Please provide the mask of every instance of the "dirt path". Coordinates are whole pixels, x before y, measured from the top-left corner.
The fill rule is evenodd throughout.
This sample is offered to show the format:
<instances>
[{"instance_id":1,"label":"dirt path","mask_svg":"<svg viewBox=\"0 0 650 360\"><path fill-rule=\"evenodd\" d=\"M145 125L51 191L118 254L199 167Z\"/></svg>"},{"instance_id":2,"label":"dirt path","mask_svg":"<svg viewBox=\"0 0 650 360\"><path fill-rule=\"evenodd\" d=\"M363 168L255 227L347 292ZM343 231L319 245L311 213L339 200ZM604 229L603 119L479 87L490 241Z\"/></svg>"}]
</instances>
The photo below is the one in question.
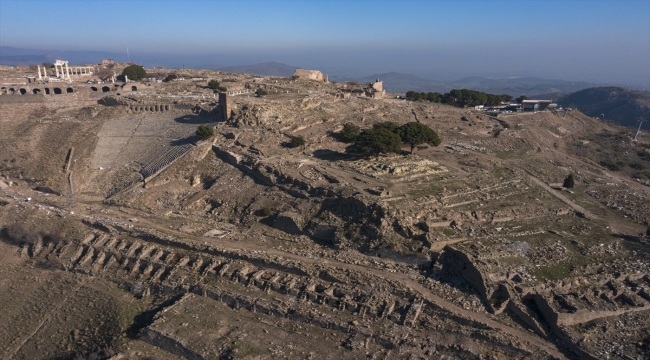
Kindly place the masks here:
<instances>
[{"instance_id":1,"label":"dirt path","mask_svg":"<svg viewBox=\"0 0 650 360\"><path fill-rule=\"evenodd\" d=\"M536 184L540 186L550 194L561 200L563 202L568 205L576 211L582 213L587 218L592 220L596 220L599 218L589 212L585 209L578 205L562 195L540 180L528 173L529 178Z\"/></svg>"}]
</instances>

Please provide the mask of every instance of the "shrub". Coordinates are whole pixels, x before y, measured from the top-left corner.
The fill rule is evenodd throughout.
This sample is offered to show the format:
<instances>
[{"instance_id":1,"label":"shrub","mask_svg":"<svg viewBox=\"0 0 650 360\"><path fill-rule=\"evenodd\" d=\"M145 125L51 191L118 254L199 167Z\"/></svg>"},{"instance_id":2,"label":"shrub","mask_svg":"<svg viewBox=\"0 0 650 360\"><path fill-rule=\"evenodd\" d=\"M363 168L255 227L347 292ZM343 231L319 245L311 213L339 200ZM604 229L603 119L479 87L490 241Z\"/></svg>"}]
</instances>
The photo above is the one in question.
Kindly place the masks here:
<instances>
[{"instance_id":1,"label":"shrub","mask_svg":"<svg viewBox=\"0 0 650 360\"><path fill-rule=\"evenodd\" d=\"M264 89L260 88L258 88L255 92L255 94L261 97L262 96L268 95L268 91Z\"/></svg>"},{"instance_id":2,"label":"shrub","mask_svg":"<svg viewBox=\"0 0 650 360\"><path fill-rule=\"evenodd\" d=\"M162 81L167 82L168 82L173 80L177 78L177 75L172 73L173 74L170 74Z\"/></svg>"},{"instance_id":3,"label":"shrub","mask_svg":"<svg viewBox=\"0 0 650 360\"><path fill-rule=\"evenodd\" d=\"M636 178L646 180L650 179L650 170L645 170L635 173L634 176Z\"/></svg>"},{"instance_id":4,"label":"shrub","mask_svg":"<svg viewBox=\"0 0 650 360\"><path fill-rule=\"evenodd\" d=\"M563 186L563 187L568 188L573 188L575 185L575 181L573 175L574 174L570 174L564 179Z\"/></svg>"},{"instance_id":5,"label":"shrub","mask_svg":"<svg viewBox=\"0 0 650 360\"><path fill-rule=\"evenodd\" d=\"M208 83L208 87L214 90L215 91L225 91L228 89L225 87L221 86L219 81L215 80L210 80Z\"/></svg>"},{"instance_id":6,"label":"shrub","mask_svg":"<svg viewBox=\"0 0 650 360\"><path fill-rule=\"evenodd\" d=\"M273 212L271 208L267 207L265 207L260 210L260 214L265 217L266 217L270 216Z\"/></svg>"},{"instance_id":7,"label":"shrub","mask_svg":"<svg viewBox=\"0 0 650 360\"><path fill-rule=\"evenodd\" d=\"M603 160L599 162L601 163L600 164L611 171L620 171L620 166L616 163L610 160Z\"/></svg>"},{"instance_id":8,"label":"shrub","mask_svg":"<svg viewBox=\"0 0 650 360\"><path fill-rule=\"evenodd\" d=\"M358 135L359 135L360 129L359 127L351 123L348 123L344 124L343 129L341 132L341 137L344 142L350 143L354 142Z\"/></svg>"},{"instance_id":9,"label":"shrub","mask_svg":"<svg viewBox=\"0 0 650 360\"><path fill-rule=\"evenodd\" d=\"M204 140L208 139L214 135L214 128L208 125L200 125L197 129L196 131L196 135L200 137L203 141Z\"/></svg>"},{"instance_id":10,"label":"shrub","mask_svg":"<svg viewBox=\"0 0 650 360\"><path fill-rule=\"evenodd\" d=\"M295 136L293 137L292 137L289 143L289 146L293 148L304 146L306 144L305 139L301 136Z\"/></svg>"},{"instance_id":11,"label":"shrub","mask_svg":"<svg viewBox=\"0 0 650 360\"><path fill-rule=\"evenodd\" d=\"M128 79L133 80L138 80L144 78L146 75L146 70L142 66L133 64L135 65L132 65L128 66L123 70L122 74L128 77Z\"/></svg>"}]
</instances>

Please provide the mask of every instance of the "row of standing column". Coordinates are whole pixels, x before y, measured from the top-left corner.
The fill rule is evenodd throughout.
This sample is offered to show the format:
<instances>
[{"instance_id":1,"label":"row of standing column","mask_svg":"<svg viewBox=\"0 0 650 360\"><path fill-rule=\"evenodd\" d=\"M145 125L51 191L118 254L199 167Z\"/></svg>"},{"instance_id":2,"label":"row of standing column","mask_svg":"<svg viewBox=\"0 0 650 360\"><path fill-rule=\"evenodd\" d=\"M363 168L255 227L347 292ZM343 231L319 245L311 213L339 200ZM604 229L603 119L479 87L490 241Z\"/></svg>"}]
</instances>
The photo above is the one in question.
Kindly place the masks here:
<instances>
[{"instance_id":1,"label":"row of standing column","mask_svg":"<svg viewBox=\"0 0 650 360\"><path fill-rule=\"evenodd\" d=\"M65 78L70 79L71 71L67 64L65 64L65 69L63 65L55 65L56 77L61 77ZM91 67L79 67L77 68L72 68L72 75L92 75ZM45 67L43 67L43 74L41 74L41 66L37 64L37 68L39 79L42 79L43 77L47 78L47 71ZM61 76L59 73L59 67L61 67Z\"/></svg>"}]
</instances>

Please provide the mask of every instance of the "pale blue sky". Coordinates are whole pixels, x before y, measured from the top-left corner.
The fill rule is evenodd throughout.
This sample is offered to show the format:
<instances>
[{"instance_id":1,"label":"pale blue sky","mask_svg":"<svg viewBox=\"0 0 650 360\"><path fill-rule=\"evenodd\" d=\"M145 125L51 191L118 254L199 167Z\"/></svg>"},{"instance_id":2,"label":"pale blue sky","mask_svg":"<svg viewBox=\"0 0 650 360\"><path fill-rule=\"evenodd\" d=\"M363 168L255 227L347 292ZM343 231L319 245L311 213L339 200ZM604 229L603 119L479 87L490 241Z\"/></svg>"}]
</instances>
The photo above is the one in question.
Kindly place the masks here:
<instances>
[{"instance_id":1,"label":"pale blue sky","mask_svg":"<svg viewBox=\"0 0 650 360\"><path fill-rule=\"evenodd\" d=\"M650 0L498 1L315 1L178 1L162 0L150 1L0 0L0 46L56 50L90 50L124 52L126 47L135 55L150 53L173 54L216 54L239 57L244 61L278 61L297 66L372 72L400 71L431 77L474 75L522 75L580 80L648 84L650 80Z\"/></svg>"}]
</instances>

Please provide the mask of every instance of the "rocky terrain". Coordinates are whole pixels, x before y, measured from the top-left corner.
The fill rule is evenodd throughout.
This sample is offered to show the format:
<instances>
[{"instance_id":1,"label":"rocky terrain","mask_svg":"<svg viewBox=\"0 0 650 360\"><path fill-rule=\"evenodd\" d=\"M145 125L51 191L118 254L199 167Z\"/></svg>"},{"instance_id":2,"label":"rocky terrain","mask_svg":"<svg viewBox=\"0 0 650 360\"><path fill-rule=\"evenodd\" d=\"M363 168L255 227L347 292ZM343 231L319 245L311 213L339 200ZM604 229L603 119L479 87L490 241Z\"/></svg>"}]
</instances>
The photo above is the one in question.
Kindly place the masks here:
<instances>
[{"instance_id":1,"label":"rocky terrain","mask_svg":"<svg viewBox=\"0 0 650 360\"><path fill-rule=\"evenodd\" d=\"M333 83L290 77L269 77L202 70L184 70L171 82L100 83L88 77L68 83L28 81L24 69L2 68L0 96L0 251L1 357L8 359L322 359L329 358L362 359L647 359L650 355L650 186L642 172L650 166L650 137L644 132L632 143L633 130L573 111L504 114L494 117L471 110L430 103L410 102L373 91L372 84ZM438 133L443 143L403 154L363 156L341 140L340 131L348 121L364 129L383 121L425 123ZM200 140L194 130L203 123L215 128L215 136ZM293 149L287 145L293 136L302 136L307 144ZM218 95L206 85L216 79L227 89ZM572 173L576 186L564 189L563 180ZM254 96L257 89L267 90L268 96ZM622 162L617 172L608 164Z\"/></svg>"}]
</instances>

